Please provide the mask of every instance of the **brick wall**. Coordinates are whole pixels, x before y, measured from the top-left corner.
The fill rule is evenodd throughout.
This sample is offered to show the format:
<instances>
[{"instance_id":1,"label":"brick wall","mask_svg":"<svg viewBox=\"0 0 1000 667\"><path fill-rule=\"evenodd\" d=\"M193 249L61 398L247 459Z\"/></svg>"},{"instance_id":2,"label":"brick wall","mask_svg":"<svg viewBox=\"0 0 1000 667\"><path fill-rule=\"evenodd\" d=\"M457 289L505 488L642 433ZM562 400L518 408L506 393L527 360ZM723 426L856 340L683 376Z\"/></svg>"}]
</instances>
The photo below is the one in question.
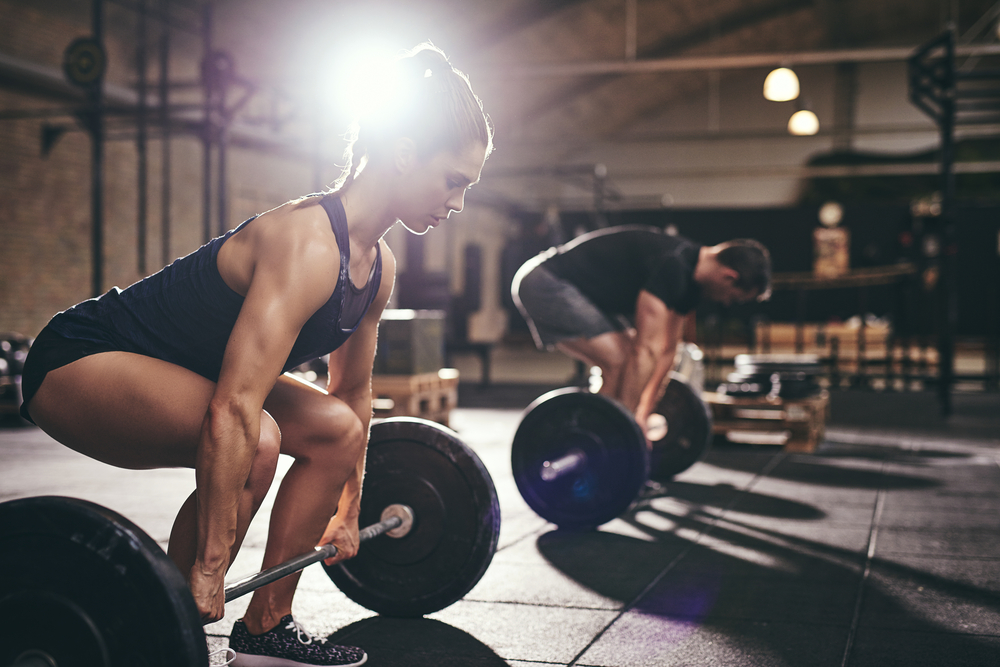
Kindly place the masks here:
<instances>
[{"instance_id":1,"label":"brick wall","mask_svg":"<svg viewBox=\"0 0 1000 667\"><path fill-rule=\"evenodd\" d=\"M0 120L0 330L35 335L54 313L91 296L91 149L89 135L71 118ZM123 121L108 121L109 138L105 145L104 198L104 291L115 285L123 287L162 267L161 219L162 145L151 128L147 151L148 169L146 271L139 271L137 241L137 152L132 129ZM0 0L0 53L49 68L60 69L63 50L73 39L90 34L90 3L65 0ZM229 154L229 226L313 189L313 173L308 161L231 147ZM171 259L190 252L202 243L202 143L197 136L176 134L171 142ZM109 56L107 83L126 87L134 85L135 13L107 1L105 7L105 42ZM0 75L0 111L66 108L71 102L11 84ZM201 51L199 36L176 31L173 37L172 78L196 78ZM69 126L48 155L42 156L40 136L45 123ZM157 24L151 20L149 24L150 52L150 80L155 84Z\"/></svg>"},{"instance_id":2,"label":"brick wall","mask_svg":"<svg viewBox=\"0 0 1000 667\"><path fill-rule=\"evenodd\" d=\"M91 149L89 136L70 116L44 119L0 119L0 330L35 336L53 314L91 296ZM335 179L342 149L340 120L299 107L288 126L274 131L299 137L300 153L248 148L236 142L228 150L228 228ZM164 265L161 231L162 142L151 126L147 150L148 166L146 267L140 271L137 244L137 156L133 125L127 118L109 116L104 169L104 278L102 290L126 286ZM90 0L0 0L0 53L60 74L64 49L73 39L91 34ZM176 131L171 142L171 224L168 261L196 249L203 241L203 148L198 135ZM238 73L252 72L279 80L273 49L262 49L259 27L232 4L220 4L217 16L217 46L233 53ZM109 56L107 85L134 89L137 16L131 9L105 0L104 43ZM428 260L434 270L463 271L452 257L472 235L500 239L511 223L469 212L437 232ZM171 81L198 81L203 50L200 34L178 29L172 31ZM0 111L67 108L73 101L14 84L0 68ZM160 23L148 20L148 79L153 90L158 76L157 44ZM45 123L69 127L46 157L42 155L40 136ZM404 269L406 232L398 227L386 237ZM171 93L171 103L200 103L199 90L178 88ZM271 101L261 92L245 107L248 115L266 115ZM317 176L314 159L308 152L319 136L325 152L323 172ZM498 291L495 269L483 279L484 290ZM498 256L501 245L487 242L487 255ZM261 12L271 12L274 5L264 2L253 4ZM319 133L311 124L318 117L326 124ZM212 236L218 232L214 219Z\"/></svg>"}]
</instances>

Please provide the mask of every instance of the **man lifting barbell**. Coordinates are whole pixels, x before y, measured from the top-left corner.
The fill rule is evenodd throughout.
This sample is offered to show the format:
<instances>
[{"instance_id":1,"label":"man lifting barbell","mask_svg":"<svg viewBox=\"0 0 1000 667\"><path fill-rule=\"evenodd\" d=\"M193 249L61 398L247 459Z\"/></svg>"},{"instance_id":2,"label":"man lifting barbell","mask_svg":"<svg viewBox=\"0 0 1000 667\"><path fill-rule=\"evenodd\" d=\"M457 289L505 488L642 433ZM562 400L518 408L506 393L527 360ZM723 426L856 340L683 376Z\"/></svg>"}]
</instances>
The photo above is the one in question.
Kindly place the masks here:
<instances>
[{"instance_id":1,"label":"man lifting barbell","mask_svg":"<svg viewBox=\"0 0 1000 667\"><path fill-rule=\"evenodd\" d=\"M599 393L622 402L644 429L673 363L685 316L704 298L727 305L767 299L770 293L770 257L767 248L755 240L739 239L713 246L705 246L650 226L629 225L597 230L546 251L522 265L512 281L512 295L539 349L556 348L573 358L601 369L603 383Z\"/></svg>"},{"instance_id":2,"label":"man lifting barbell","mask_svg":"<svg viewBox=\"0 0 1000 667\"><path fill-rule=\"evenodd\" d=\"M279 452L295 458L274 501L263 565L270 568L319 544L336 544L338 561L357 554L359 506L371 410L371 377L378 321L392 290L396 263L381 237L397 220L420 235L463 207L465 191L477 180L492 146L492 130L469 81L434 46L422 45L395 63L395 86L387 100L359 119L345 172L331 193L301 198L260 215L123 291L116 289L56 315L37 338L25 366L23 414L60 442L93 458L126 468L192 467L198 487L178 512L170 537L169 554L187 579L203 621L217 621L224 613L224 576L272 481ZM263 656L284 660L281 664L359 665L367 659L363 650L316 641L290 617L296 574L257 589L242 620L235 625L230 643L237 653L236 664L259 664ZM330 356L327 393L282 373L328 352Z\"/></svg>"}]
</instances>

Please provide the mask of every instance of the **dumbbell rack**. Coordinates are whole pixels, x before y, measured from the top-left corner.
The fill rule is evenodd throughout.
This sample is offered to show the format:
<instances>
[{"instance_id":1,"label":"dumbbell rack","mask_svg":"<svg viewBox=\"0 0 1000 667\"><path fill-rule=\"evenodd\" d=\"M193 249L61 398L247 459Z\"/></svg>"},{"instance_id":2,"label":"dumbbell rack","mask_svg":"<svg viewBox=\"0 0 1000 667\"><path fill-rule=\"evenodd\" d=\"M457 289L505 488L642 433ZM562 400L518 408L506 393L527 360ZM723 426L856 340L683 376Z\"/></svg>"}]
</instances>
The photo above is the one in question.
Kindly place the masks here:
<instances>
[{"instance_id":1,"label":"dumbbell rack","mask_svg":"<svg viewBox=\"0 0 1000 667\"><path fill-rule=\"evenodd\" d=\"M824 437L826 420L829 413L829 394L825 390L812 396L794 399L764 396L742 397L712 392L703 392L702 397L709 406L713 415L713 434L740 436L739 440L754 444L781 444L786 452L813 452Z\"/></svg>"}]
</instances>

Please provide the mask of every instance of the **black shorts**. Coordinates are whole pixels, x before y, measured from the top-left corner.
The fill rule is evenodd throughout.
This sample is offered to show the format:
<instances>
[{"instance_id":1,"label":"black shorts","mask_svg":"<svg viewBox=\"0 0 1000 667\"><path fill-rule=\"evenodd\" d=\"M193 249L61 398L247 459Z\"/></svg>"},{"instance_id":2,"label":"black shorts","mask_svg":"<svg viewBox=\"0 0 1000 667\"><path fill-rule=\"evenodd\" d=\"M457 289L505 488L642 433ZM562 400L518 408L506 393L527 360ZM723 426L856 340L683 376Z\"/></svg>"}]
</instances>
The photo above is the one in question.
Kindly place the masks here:
<instances>
[{"instance_id":1,"label":"black shorts","mask_svg":"<svg viewBox=\"0 0 1000 667\"><path fill-rule=\"evenodd\" d=\"M99 342L67 338L46 327L34 339L25 362L22 373L22 386L23 398L20 413L23 418L33 423L28 410L29 402L41 385L48 372L90 355L120 349L110 343Z\"/></svg>"},{"instance_id":2,"label":"black shorts","mask_svg":"<svg viewBox=\"0 0 1000 667\"><path fill-rule=\"evenodd\" d=\"M512 298L528 325L538 349L552 349L555 344L563 340L583 338L588 339L607 333L626 329L629 323L621 317L604 312L574 285L556 276L544 266L547 255L544 253L520 267L512 282Z\"/></svg>"}]
</instances>

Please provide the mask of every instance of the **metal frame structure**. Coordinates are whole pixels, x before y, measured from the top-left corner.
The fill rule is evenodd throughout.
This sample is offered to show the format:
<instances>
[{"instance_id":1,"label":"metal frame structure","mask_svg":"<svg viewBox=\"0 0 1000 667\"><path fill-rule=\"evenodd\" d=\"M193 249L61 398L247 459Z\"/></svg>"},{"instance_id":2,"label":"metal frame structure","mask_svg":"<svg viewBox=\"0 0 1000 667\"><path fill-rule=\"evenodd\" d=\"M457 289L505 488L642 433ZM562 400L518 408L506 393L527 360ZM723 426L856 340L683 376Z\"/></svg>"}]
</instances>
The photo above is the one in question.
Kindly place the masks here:
<instances>
[{"instance_id":1,"label":"metal frame structure","mask_svg":"<svg viewBox=\"0 0 1000 667\"><path fill-rule=\"evenodd\" d=\"M66 131L84 130L91 139L91 294L96 297L104 292L104 150L106 141L125 138L136 141L137 165L137 271L147 274L148 170L147 144L152 135L163 141L161 172L161 265L171 262L171 141L177 134L194 134L201 139L203 150L203 240L226 231L228 223L227 154L234 118L258 91L257 84L237 74L233 57L214 48L212 37L212 4L198 0L91 0L91 35L87 39L103 57L104 30L106 1L122 6L136 13L136 89L107 84L102 73L86 83L68 81L55 70L5 57L0 64L7 78L30 90L34 89L70 103L57 108L0 110L0 120L47 119L41 134L41 153L46 156ZM201 74L199 81L171 81L171 32L178 30L201 36L203 47ZM148 56L150 49L149 19L159 24L158 59L158 81L151 85L148 76ZM241 143L301 153L302 148L264 137L246 136ZM197 105L172 103L172 90L200 89L203 103ZM125 121L125 131L109 132L108 120ZM66 117L75 118L77 123L54 122ZM277 125L288 119L271 120ZM190 116L200 111L200 118Z\"/></svg>"},{"instance_id":2,"label":"metal frame structure","mask_svg":"<svg viewBox=\"0 0 1000 667\"><path fill-rule=\"evenodd\" d=\"M910 100L936 123L940 133L940 153L942 241L941 278L939 285L938 337L939 378L938 391L942 415L946 417L952 414L952 389L954 382L955 338L958 318L957 245L955 145L956 126L992 124L1000 120L1000 69L975 67L976 62L971 61L961 68L956 66L957 48L955 30L948 30L918 49L908 60Z\"/></svg>"}]
</instances>

